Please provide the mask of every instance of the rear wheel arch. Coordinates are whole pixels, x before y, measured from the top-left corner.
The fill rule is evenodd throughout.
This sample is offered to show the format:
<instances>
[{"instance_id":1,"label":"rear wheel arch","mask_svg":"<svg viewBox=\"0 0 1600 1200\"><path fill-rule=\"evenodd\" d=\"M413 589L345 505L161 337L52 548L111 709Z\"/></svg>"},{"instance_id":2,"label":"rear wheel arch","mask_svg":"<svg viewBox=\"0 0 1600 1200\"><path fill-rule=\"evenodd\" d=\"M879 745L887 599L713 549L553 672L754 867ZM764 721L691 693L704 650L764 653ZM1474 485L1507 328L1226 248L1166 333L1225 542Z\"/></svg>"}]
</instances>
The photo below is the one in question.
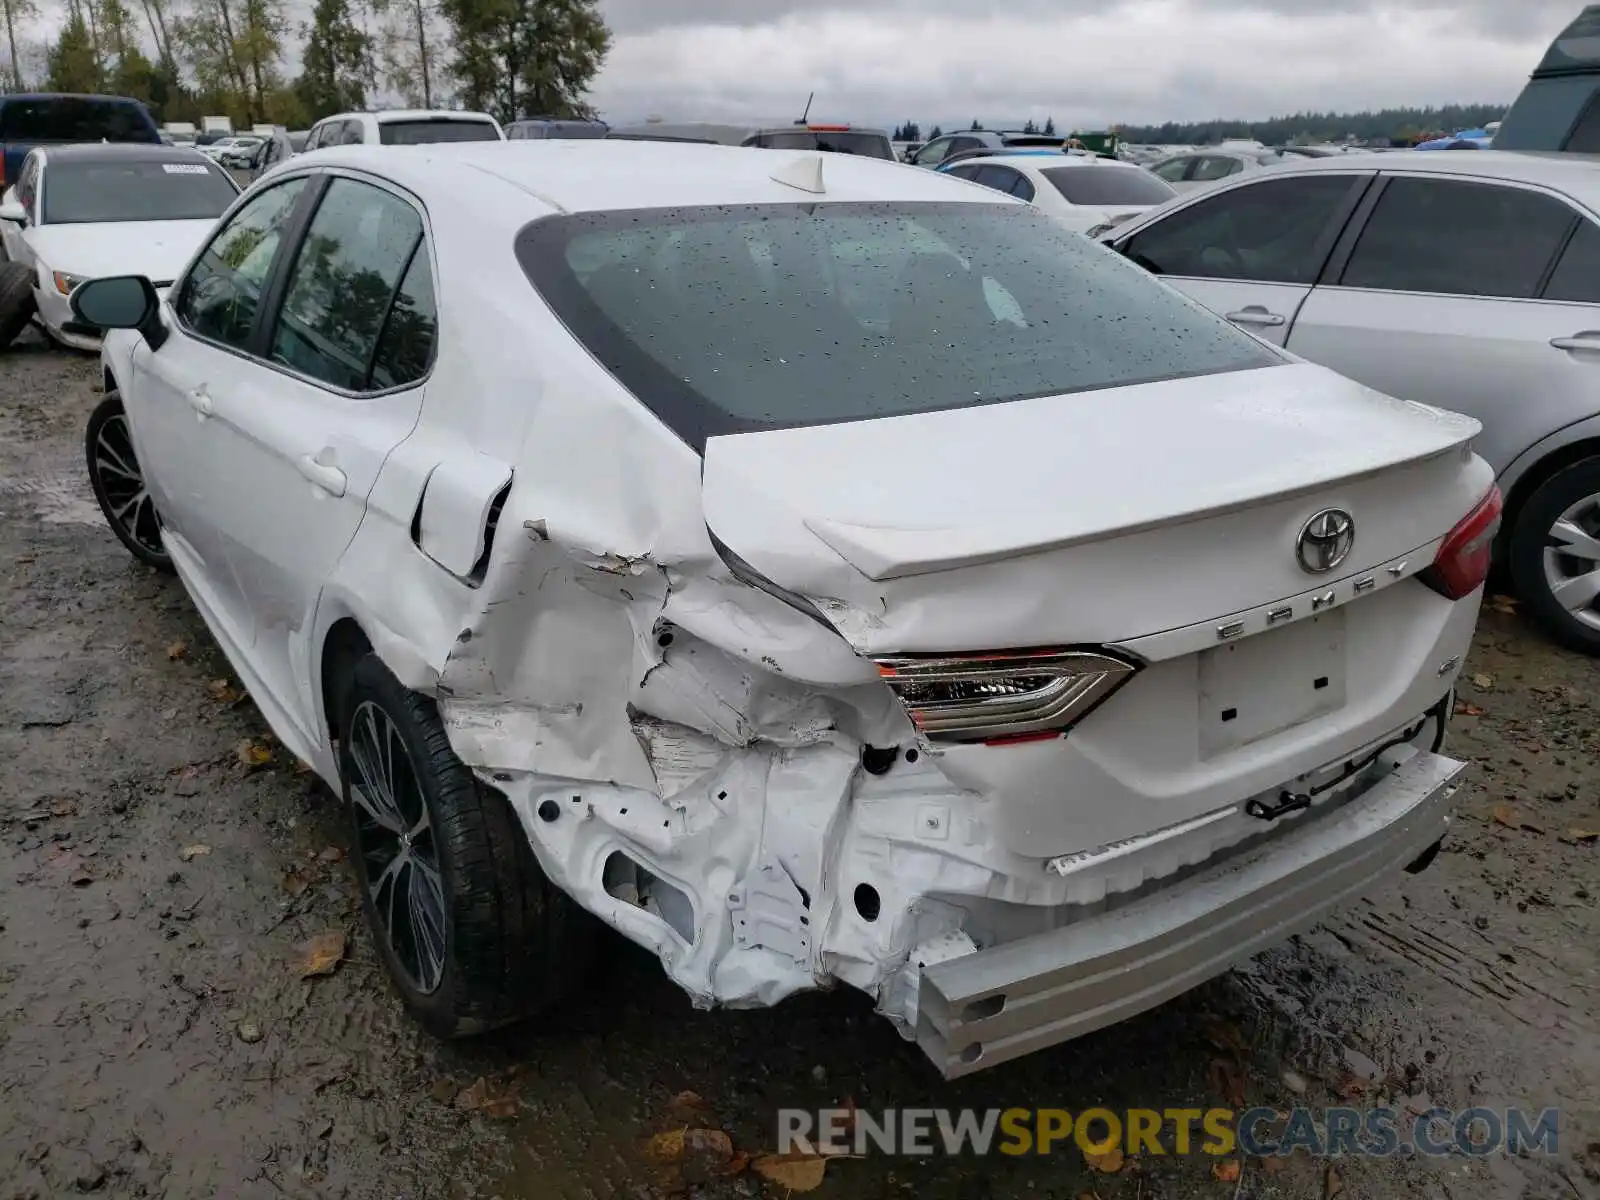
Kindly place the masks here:
<instances>
[{"instance_id":1,"label":"rear wheel arch","mask_svg":"<svg viewBox=\"0 0 1600 1200\"><path fill-rule=\"evenodd\" d=\"M1503 563L1510 549L1511 538L1522 509L1541 486L1560 472L1585 460L1600 457L1600 436L1579 440L1556 448L1523 471L1506 494L1501 528L1496 540L1495 555L1497 562Z\"/></svg>"},{"instance_id":2,"label":"rear wheel arch","mask_svg":"<svg viewBox=\"0 0 1600 1200\"><path fill-rule=\"evenodd\" d=\"M330 745L339 738L344 722L344 706L357 664L373 649L371 640L355 617L345 616L335 621L324 636L320 658L319 687L322 721L327 731Z\"/></svg>"}]
</instances>

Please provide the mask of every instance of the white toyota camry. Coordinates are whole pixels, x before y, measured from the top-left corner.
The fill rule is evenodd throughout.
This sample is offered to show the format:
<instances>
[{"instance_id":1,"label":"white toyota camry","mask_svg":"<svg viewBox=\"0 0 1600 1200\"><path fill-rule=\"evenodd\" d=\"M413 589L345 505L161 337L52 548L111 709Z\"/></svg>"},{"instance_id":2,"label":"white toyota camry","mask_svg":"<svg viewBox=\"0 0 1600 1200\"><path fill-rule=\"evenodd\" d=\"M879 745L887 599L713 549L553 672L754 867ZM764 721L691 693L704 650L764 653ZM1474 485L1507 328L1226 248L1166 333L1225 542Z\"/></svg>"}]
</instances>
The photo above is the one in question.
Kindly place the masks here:
<instances>
[{"instance_id":1,"label":"white toyota camry","mask_svg":"<svg viewBox=\"0 0 1600 1200\"><path fill-rule=\"evenodd\" d=\"M469 1034L530 1012L582 977L588 912L650 949L698 1005L764 1005L835 980L861 987L950 1076L1005 1060L1147 1009L1284 937L1403 867L1423 867L1447 829L1460 763L1440 753L1452 689L1474 625L1500 500L1467 418L1386 397L1255 340L1026 204L926 172L849 156L611 141L338 149L273 170L236 204L164 300L141 278L95 280L73 295L80 320L106 328L105 397L86 430L88 470L113 530L139 559L175 570L279 737L344 796L369 923L398 993L431 1030Z\"/></svg>"},{"instance_id":2,"label":"white toyota camry","mask_svg":"<svg viewBox=\"0 0 1600 1200\"><path fill-rule=\"evenodd\" d=\"M71 291L88 278L139 273L165 288L194 254L219 217L239 194L239 187L225 171L194 150L156 145L99 143L35 148L26 158L14 186L0 198L0 269L0 350L33 318L53 340L79 349L99 350L101 330L72 319L68 302Z\"/></svg>"}]
</instances>

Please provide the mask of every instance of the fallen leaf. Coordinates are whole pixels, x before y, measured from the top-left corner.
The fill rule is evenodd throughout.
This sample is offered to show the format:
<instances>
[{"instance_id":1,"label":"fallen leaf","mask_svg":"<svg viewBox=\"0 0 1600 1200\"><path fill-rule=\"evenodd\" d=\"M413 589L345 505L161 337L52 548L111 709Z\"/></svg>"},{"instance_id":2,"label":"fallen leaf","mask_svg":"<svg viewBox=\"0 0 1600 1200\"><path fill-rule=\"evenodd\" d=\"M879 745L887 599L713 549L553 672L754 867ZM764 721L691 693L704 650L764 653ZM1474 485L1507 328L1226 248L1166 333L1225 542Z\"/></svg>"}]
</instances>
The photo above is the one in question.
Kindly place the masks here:
<instances>
[{"instance_id":1,"label":"fallen leaf","mask_svg":"<svg viewBox=\"0 0 1600 1200\"><path fill-rule=\"evenodd\" d=\"M1517 602L1515 598L1509 596L1497 595L1488 599L1485 606L1503 614L1514 614L1517 610Z\"/></svg>"},{"instance_id":2,"label":"fallen leaf","mask_svg":"<svg viewBox=\"0 0 1600 1200\"><path fill-rule=\"evenodd\" d=\"M520 1106L516 1096L508 1092L493 1096L485 1100L479 1110L486 1116L497 1119L507 1119L515 1116L519 1110Z\"/></svg>"},{"instance_id":3,"label":"fallen leaf","mask_svg":"<svg viewBox=\"0 0 1600 1200\"><path fill-rule=\"evenodd\" d=\"M1100 1152L1084 1150L1085 1160L1092 1169L1100 1173L1113 1174L1120 1172L1125 1164L1125 1157L1120 1147L1113 1145Z\"/></svg>"},{"instance_id":4,"label":"fallen leaf","mask_svg":"<svg viewBox=\"0 0 1600 1200\"><path fill-rule=\"evenodd\" d=\"M210 681L207 686L208 691L212 698L221 703L230 703L236 699L236 694L226 678L219 678Z\"/></svg>"},{"instance_id":5,"label":"fallen leaf","mask_svg":"<svg viewBox=\"0 0 1600 1200\"><path fill-rule=\"evenodd\" d=\"M1219 1017L1213 1015L1205 1018L1202 1031L1207 1041L1217 1049L1238 1052L1244 1051L1247 1047L1247 1043L1237 1027Z\"/></svg>"},{"instance_id":6,"label":"fallen leaf","mask_svg":"<svg viewBox=\"0 0 1600 1200\"><path fill-rule=\"evenodd\" d=\"M1280 1157L1273 1155L1257 1160L1258 1166L1265 1175L1277 1175L1285 1169L1285 1161Z\"/></svg>"},{"instance_id":7,"label":"fallen leaf","mask_svg":"<svg viewBox=\"0 0 1600 1200\"><path fill-rule=\"evenodd\" d=\"M1471 704L1465 701L1459 700L1455 703L1454 712L1455 715L1476 716L1482 716L1485 710L1479 706Z\"/></svg>"},{"instance_id":8,"label":"fallen leaf","mask_svg":"<svg viewBox=\"0 0 1600 1200\"><path fill-rule=\"evenodd\" d=\"M166 652L169 660L175 661L184 658L187 653L187 646L185 642L180 639L169 645Z\"/></svg>"},{"instance_id":9,"label":"fallen leaf","mask_svg":"<svg viewBox=\"0 0 1600 1200\"><path fill-rule=\"evenodd\" d=\"M317 856L318 861L326 863L336 862L342 860L345 856L345 852L341 847L330 846L321 851Z\"/></svg>"},{"instance_id":10,"label":"fallen leaf","mask_svg":"<svg viewBox=\"0 0 1600 1200\"><path fill-rule=\"evenodd\" d=\"M730 1160L735 1152L731 1139L727 1133L719 1129L703 1128L689 1128L683 1135L685 1154L720 1165Z\"/></svg>"},{"instance_id":11,"label":"fallen leaf","mask_svg":"<svg viewBox=\"0 0 1600 1200\"><path fill-rule=\"evenodd\" d=\"M792 1192L810 1192L819 1187L824 1180L827 1159L814 1156L793 1154L789 1155L767 1154L753 1159L749 1168L763 1179L785 1187Z\"/></svg>"},{"instance_id":12,"label":"fallen leaf","mask_svg":"<svg viewBox=\"0 0 1600 1200\"><path fill-rule=\"evenodd\" d=\"M647 1140L644 1146L644 1155L656 1163L669 1164L681 1161L685 1153L686 1129L681 1128L656 1134Z\"/></svg>"},{"instance_id":13,"label":"fallen leaf","mask_svg":"<svg viewBox=\"0 0 1600 1200\"><path fill-rule=\"evenodd\" d=\"M1241 1165L1239 1161L1234 1159L1228 1159L1215 1162L1212 1169L1213 1176L1217 1181L1227 1183L1234 1183L1239 1180L1241 1173Z\"/></svg>"},{"instance_id":14,"label":"fallen leaf","mask_svg":"<svg viewBox=\"0 0 1600 1200\"><path fill-rule=\"evenodd\" d=\"M1325 1177L1324 1200L1332 1200L1343 1193L1343 1182L1341 1177L1333 1166L1329 1164Z\"/></svg>"},{"instance_id":15,"label":"fallen leaf","mask_svg":"<svg viewBox=\"0 0 1600 1200\"><path fill-rule=\"evenodd\" d=\"M69 817L77 814L78 806L76 801L63 798L52 802L49 810L51 815L55 817Z\"/></svg>"},{"instance_id":16,"label":"fallen leaf","mask_svg":"<svg viewBox=\"0 0 1600 1200\"><path fill-rule=\"evenodd\" d=\"M736 1151L723 1168L721 1174L727 1177L731 1177L741 1174L748 1169L751 1161L749 1154L743 1151Z\"/></svg>"},{"instance_id":17,"label":"fallen leaf","mask_svg":"<svg viewBox=\"0 0 1600 1200\"><path fill-rule=\"evenodd\" d=\"M180 856L186 863L197 857L211 854L211 846L204 844L195 844L184 847L180 852Z\"/></svg>"},{"instance_id":18,"label":"fallen leaf","mask_svg":"<svg viewBox=\"0 0 1600 1200\"><path fill-rule=\"evenodd\" d=\"M1218 1058L1212 1060L1209 1067L1210 1082L1213 1090L1227 1101L1232 1108L1242 1108L1244 1104L1244 1081L1237 1066L1225 1059Z\"/></svg>"},{"instance_id":19,"label":"fallen leaf","mask_svg":"<svg viewBox=\"0 0 1600 1200\"><path fill-rule=\"evenodd\" d=\"M1600 839L1600 830L1594 830L1579 828L1573 828L1568 830L1566 838L1573 843L1593 843Z\"/></svg>"},{"instance_id":20,"label":"fallen leaf","mask_svg":"<svg viewBox=\"0 0 1600 1200\"><path fill-rule=\"evenodd\" d=\"M291 869L283 874L280 881L281 888L292 897L297 897L305 893L309 886L309 882L295 870Z\"/></svg>"},{"instance_id":21,"label":"fallen leaf","mask_svg":"<svg viewBox=\"0 0 1600 1200\"><path fill-rule=\"evenodd\" d=\"M297 971L301 978L331 975L346 955L346 934L341 930L330 930L312 938L299 947Z\"/></svg>"},{"instance_id":22,"label":"fallen leaf","mask_svg":"<svg viewBox=\"0 0 1600 1200\"><path fill-rule=\"evenodd\" d=\"M1493 677L1486 674L1479 673L1472 675L1471 680L1472 684L1476 687L1483 690L1488 690L1493 688L1495 682Z\"/></svg>"},{"instance_id":23,"label":"fallen leaf","mask_svg":"<svg viewBox=\"0 0 1600 1200\"><path fill-rule=\"evenodd\" d=\"M252 769L269 764L272 760L272 752L265 747L251 740L247 739L237 745L237 755L240 762L245 766Z\"/></svg>"}]
</instances>

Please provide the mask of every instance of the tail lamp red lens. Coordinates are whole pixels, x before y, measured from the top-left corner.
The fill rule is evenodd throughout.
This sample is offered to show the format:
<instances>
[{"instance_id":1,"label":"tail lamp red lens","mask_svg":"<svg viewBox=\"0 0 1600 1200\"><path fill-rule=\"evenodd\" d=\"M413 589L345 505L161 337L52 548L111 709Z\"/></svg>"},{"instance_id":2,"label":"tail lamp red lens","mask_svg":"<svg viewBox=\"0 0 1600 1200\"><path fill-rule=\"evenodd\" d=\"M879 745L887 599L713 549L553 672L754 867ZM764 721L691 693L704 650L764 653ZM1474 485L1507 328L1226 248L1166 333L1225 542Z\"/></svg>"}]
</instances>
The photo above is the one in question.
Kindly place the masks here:
<instances>
[{"instance_id":1,"label":"tail lamp red lens","mask_svg":"<svg viewBox=\"0 0 1600 1200\"><path fill-rule=\"evenodd\" d=\"M1503 507L1502 496L1497 486L1492 486L1489 492L1445 537L1433 563L1418 576L1422 582L1448 599L1459 600L1470 594L1483 584L1489 574L1494 540L1499 530Z\"/></svg>"}]
</instances>

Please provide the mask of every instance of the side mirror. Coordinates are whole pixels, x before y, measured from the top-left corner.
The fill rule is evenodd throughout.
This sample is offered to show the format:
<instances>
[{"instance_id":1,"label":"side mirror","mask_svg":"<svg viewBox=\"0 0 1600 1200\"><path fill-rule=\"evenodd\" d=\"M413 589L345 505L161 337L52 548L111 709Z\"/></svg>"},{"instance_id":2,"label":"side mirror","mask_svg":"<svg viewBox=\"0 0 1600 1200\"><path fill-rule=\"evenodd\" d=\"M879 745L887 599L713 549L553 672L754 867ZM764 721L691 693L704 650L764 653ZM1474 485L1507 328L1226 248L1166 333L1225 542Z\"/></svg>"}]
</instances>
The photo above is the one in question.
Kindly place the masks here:
<instances>
[{"instance_id":1,"label":"side mirror","mask_svg":"<svg viewBox=\"0 0 1600 1200\"><path fill-rule=\"evenodd\" d=\"M137 329L153 350L159 349L169 335L159 319L159 299L153 284L145 276L118 276L90 280L72 291L69 302L73 314L80 322L104 329Z\"/></svg>"},{"instance_id":2,"label":"side mirror","mask_svg":"<svg viewBox=\"0 0 1600 1200\"><path fill-rule=\"evenodd\" d=\"M27 214L20 202L16 198L14 188L0 204L0 220L7 221L26 226L28 222Z\"/></svg>"}]
</instances>

